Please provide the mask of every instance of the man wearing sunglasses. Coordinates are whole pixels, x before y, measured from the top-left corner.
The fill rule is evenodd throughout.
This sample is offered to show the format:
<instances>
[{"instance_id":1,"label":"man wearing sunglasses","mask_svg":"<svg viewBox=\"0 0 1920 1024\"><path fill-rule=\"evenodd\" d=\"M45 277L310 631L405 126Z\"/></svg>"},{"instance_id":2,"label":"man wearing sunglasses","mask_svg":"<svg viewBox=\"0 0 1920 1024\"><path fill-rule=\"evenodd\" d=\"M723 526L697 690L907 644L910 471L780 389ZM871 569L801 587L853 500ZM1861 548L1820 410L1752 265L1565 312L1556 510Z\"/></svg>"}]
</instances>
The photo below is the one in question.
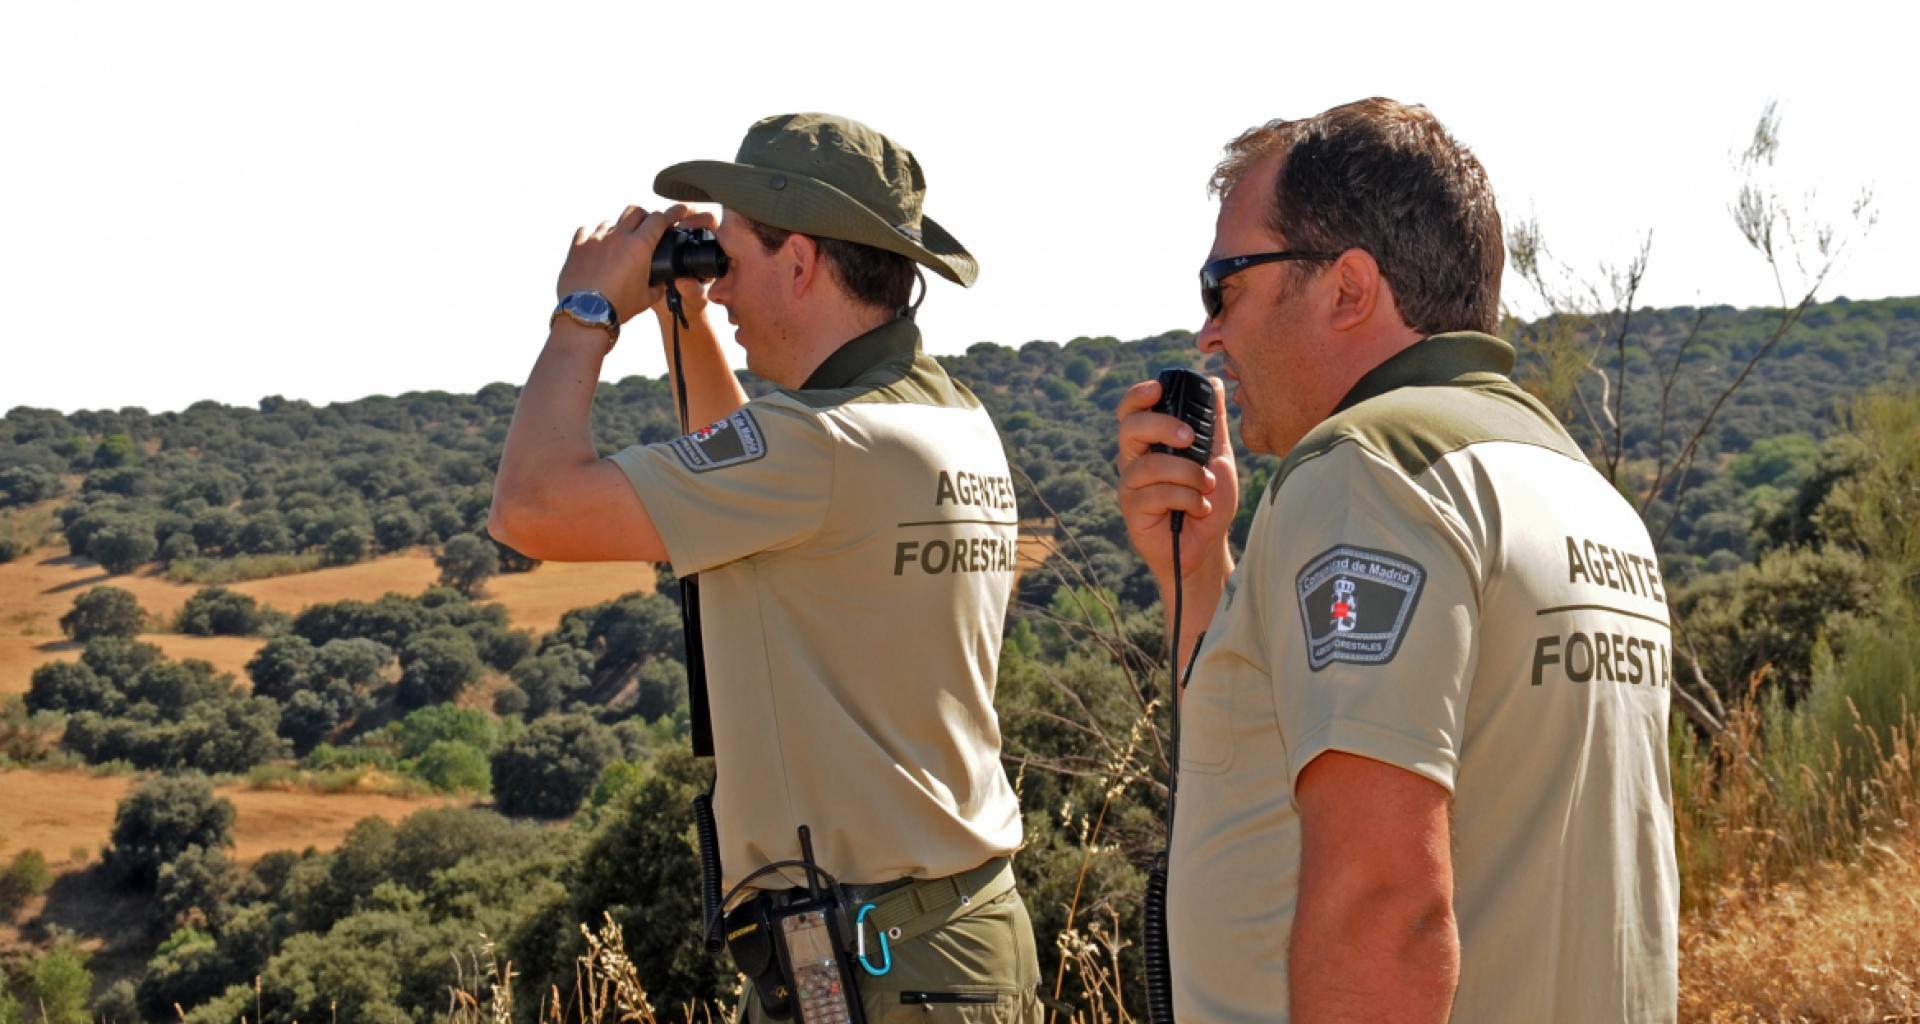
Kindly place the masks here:
<instances>
[{"instance_id":1,"label":"man wearing sunglasses","mask_svg":"<svg viewBox=\"0 0 1920 1024\"><path fill-rule=\"evenodd\" d=\"M1167 908L1176 1019L1202 1021L1671 1021L1676 1015L1678 886L1666 748L1671 664L1667 608L1651 541L1636 514L1588 463L1552 413L1510 380L1515 352L1495 336L1503 248L1499 213L1482 167L1425 109L1376 98L1253 129L1231 142L1212 184L1223 201L1202 283L1201 351L1222 356L1248 449L1284 456L1258 507L1237 565L1226 538L1241 498L1225 430L1205 468L1149 446L1185 447L1194 435L1175 418L1151 412L1160 385L1140 383L1119 405L1119 497L1133 544L1156 574L1167 603L1217 610L1184 618L1176 650L1194 665L1180 700L1179 795L1173 831Z\"/></svg>"}]
</instances>

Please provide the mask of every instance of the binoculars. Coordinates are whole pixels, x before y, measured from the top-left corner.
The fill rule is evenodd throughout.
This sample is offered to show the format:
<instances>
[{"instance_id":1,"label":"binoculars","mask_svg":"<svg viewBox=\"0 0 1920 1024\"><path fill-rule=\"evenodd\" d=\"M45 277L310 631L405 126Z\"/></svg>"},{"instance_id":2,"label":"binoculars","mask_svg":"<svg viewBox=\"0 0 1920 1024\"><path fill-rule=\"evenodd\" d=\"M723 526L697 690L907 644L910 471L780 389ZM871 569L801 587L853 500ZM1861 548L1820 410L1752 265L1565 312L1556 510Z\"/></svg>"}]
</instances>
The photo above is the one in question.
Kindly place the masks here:
<instances>
[{"instance_id":1,"label":"binoculars","mask_svg":"<svg viewBox=\"0 0 1920 1024\"><path fill-rule=\"evenodd\" d=\"M662 238L652 256L649 283L656 286L680 278L692 278L704 281L724 276L729 269L729 260L711 231L702 229L670 228Z\"/></svg>"}]
</instances>

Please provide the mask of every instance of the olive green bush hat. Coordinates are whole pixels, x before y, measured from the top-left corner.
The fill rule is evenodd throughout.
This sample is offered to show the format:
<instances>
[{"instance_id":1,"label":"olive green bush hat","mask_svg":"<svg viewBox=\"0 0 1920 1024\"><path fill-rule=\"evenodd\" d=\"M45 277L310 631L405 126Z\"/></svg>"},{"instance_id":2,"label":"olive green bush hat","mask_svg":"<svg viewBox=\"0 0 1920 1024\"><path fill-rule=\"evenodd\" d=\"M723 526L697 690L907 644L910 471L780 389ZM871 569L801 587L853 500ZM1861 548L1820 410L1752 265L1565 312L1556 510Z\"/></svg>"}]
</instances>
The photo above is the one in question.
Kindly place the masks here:
<instances>
[{"instance_id":1,"label":"olive green bush hat","mask_svg":"<svg viewBox=\"0 0 1920 1024\"><path fill-rule=\"evenodd\" d=\"M668 167L655 178L655 192L673 201L718 203L762 224L805 234L859 243L902 255L965 287L977 278L978 263L954 237L922 211L926 182L913 154L876 130L851 119L817 113L776 115L756 122L744 137L735 162L693 160Z\"/></svg>"}]
</instances>

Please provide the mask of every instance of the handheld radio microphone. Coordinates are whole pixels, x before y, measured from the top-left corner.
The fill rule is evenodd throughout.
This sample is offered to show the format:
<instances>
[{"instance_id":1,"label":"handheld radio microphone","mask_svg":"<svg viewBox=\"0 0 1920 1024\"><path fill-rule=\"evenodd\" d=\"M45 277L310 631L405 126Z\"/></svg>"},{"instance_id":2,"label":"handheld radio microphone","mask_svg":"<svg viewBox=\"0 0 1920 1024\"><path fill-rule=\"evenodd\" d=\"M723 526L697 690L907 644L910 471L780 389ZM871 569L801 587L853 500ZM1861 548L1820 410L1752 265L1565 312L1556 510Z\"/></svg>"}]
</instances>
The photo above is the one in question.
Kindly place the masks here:
<instances>
[{"instance_id":1,"label":"handheld radio microphone","mask_svg":"<svg viewBox=\"0 0 1920 1024\"><path fill-rule=\"evenodd\" d=\"M1154 412L1175 416L1194 431L1194 440L1185 448L1175 449L1163 444L1153 444L1150 449L1156 452L1174 454L1203 466L1209 461L1215 434L1213 386L1207 378L1192 370L1178 367L1162 369L1157 378L1161 388L1160 398L1152 408ZM1172 530L1176 535L1181 532L1185 513L1176 510L1172 514Z\"/></svg>"}]
</instances>

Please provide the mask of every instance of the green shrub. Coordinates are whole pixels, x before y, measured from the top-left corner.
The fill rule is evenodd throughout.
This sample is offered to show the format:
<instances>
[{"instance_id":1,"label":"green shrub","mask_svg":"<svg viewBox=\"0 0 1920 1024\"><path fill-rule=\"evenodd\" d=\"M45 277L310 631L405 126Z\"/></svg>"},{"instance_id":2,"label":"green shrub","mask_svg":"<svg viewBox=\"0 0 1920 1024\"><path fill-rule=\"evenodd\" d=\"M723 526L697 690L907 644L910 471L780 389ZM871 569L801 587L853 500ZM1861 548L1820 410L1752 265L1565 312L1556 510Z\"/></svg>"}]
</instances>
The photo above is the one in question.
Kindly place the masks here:
<instances>
[{"instance_id":1,"label":"green shrub","mask_svg":"<svg viewBox=\"0 0 1920 1024\"><path fill-rule=\"evenodd\" d=\"M109 573L115 575L125 574L154 559L159 547L151 523L140 519L117 518L92 533L85 547L86 555L96 561Z\"/></svg>"},{"instance_id":2,"label":"green shrub","mask_svg":"<svg viewBox=\"0 0 1920 1024\"><path fill-rule=\"evenodd\" d=\"M103 1024L138 1024L143 1018L138 1002L136 981L131 978L123 978L113 984L93 1002L92 1017Z\"/></svg>"},{"instance_id":3,"label":"green shrub","mask_svg":"<svg viewBox=\"0 0 1920 1024\"><path fill-rule=\"evenodd\" d=\"M330 640L316 651L300 636L275 638L249 664L256 692L282 702L278 733L292 742L296 753L304 753L374 707L373 691L384 685L383 669L392 659L391 650L379 642L363 638Z\"/></svg>"},{"instance_id":4,"label":"green shrub","mask_svg":"<svg viewBox=\"0 0 1920 1024\"><path fill-rule=\"evenodd\" d=\"M620 760L607 765L588 800L588 805L594 808L601 808L633 791L646 780L649 774L648 766L644 763Z\"/></svg>"},{"instance_id":5,"label":"green shrub","mask_svg":"<svg viewBox=\"0 0 1920 1024\"><path fill-rule=\"evenodd\" d=\"M1817 724L1822 746L1836 747L1842 754L1842 765L1851 781L1867 781L1895 750L1896 734L1910 729L1920 712L1920 615L1902 601L1885 607L1876 618L1854 624L1844 633L1844 657L1818 659L1806 710Z\"/></svg>"},{"instance_id":6,"label":"green shrub","mask_svg":"<svg viewBox=\"0 0 1920 1024\"><path fill-rule=\"evenodd\" d=\"M374 525L374 536L381 549L387 551L397 551L417 543L426 529L420 517L408 509L398 509L376 518Z\"/></svg>"},{"instance_id":7,"label":"green shrub","mask_svg":"<svg viewBox=\"0 0 1920 1024\"><path fill-rule=\"evenodd\" d=\"M231 591L217 585L204 588L191 596L179 614L177 626L180 632L200 636L245 636L259 634L279 617L261 606L253 597Z\"/></svg>"},{"instance_id":8,"label":"green shrub","mask_svg":"<svg viewBox=\"0 0 1920 1024\"><path fill-rule=\"evenodd\" d=\"M184 928L173 933L149 960L134 992L134 1001L140 1017L150 1021L176 1020L174 1006L195 1007L219 995L230 985L245 981L246 977L224 962L214 937L194 929Z\"/></svg>"},{"instance_id":9,"label":"green shrub","mask_svg":"<svg viewBox=\"0 0 1920 1024\"><path fill-rule=\"evenodd\" d=\"M103 712L79 711L70 715L61 743L93 764L122 760L140 768L238 773L286 753L286 743L276 735L282 709L273 700L248 695L232 686L229 676L215 677L210 664L195 659L175 663L159 657L127 674L117 666L105 672L93 667L95 650L106 645L127 645L125 640L99 640L89 645L81 660L119 694L115 707ZM152 648L134 643L130 649Z\"/></svg>"},{"instance_id":10,"label":"green shrub","mask_svg":"<svg viewBox=\"0 0 1920 1024\"><path fill-rule=\"evenodd\" d=\"M293 635L282 635L270 639L247 664L246 669L252 683L254 693L284 702L300 689L299 684L317 660L317 649L304 637Z\"/></svg>"},{"instance_id":11,"label":"green shrub","mask_svg":"<svg viewBox=\"0 0 1920 1024\"><path fill-rule=\"evenodd\" d=\"M1732 574L1702 578L1679 595L1674 606L1695 643L1705 671L1730 705L1743 698L1750 679L1766 665L1770 684L1784 690L1792 702L1803 698L1810 684L1813 646L1822 636L1835 640L1862 610L1875 604L1874 572L1867 559L1837 546L1816 551L1798 547L1769 550L1754 564L1744 565Z\"/></svg>"},{"instance_id":12,"label":"green shrub","mask_svg":"<svg viewBox=\"0 0 1920 1024\"><path fill-rule=\"evenodd\" d=\"M84 662L56 662L40 666L32 673L25 703L28 710L35 713L44 712L67 713L86 711L117 714L125 703L117 686L103 679Z\"/></svg>"},{"instance_id":13,"label":"green shrub","mask_svg":"<svg viewBox=\"0 0 1920 1024\"><path fill-rule=\"evenodd\" d=\"M308 572L320 567L320 554L312 552L295 554L241 554L221 559L194 558L171 562L166 569L165 578L172 582L203 585L222 584Z\"/></svg>"},{"instance_id":14,"label":"green shrub","mask_svg":"<svg viewBox=\"0 0 1920 1024\"><path fill-rule=\"evenodd\" d=\"M43 467L31 465L19 465L0 470L0 508L29 504L56 496L60 490L60 482L57 475Z\"/></svg>"},{"instance_id":15,"label":"green shrub","mask_svg":"<svg viewBox=\"0 0 1920 1024\"><path fill-rule=\"evenodd\" d=\"M393 771L398 769L398 759L392 751L374 747L358 746L341 747L321 742L304 757L302 764L310 771L325 772L371 767L386 771Z\"/></svg>"},{"instance_id":16,"label":"green shrub","mask_svg":"<svg viewBox=\"0 0 1920 1024\"><path fill-rule=\"evenodd\" d=\"M641 720L651 722L671 715L687 702L689 682L687 672L682 662L657 657L643 665L637 674L635 700L631 711Z\"/></svg>"},{"instance_id":17,"label":"green shrub","mask_svg":"<svg viewBox=\"0 0 1920 1024\"><path fill-rule=\"evenodd\" d=\"M341 528L330 536L324 549L323 562L328 565L347 565L363 561L371 555L374 543L373 536L364 528L356 525Z\"/></svg>"},{"instance_id":18,"label":"green shrub","mask_svg":"<svg viewBox=\"0 0 1920 1024\"><path fill-rule=\"evenodd\" d=\"M514 684L524 695L526 703L519 709L529 717L535 718L566 709L588 688L589 680L584 670L589 661L582 653L571 649L559 649L528 659L515 666L510 674Z\"/></svg>"},{"instance_id":19,"label":"green shrub","mask_svg":"<svg viewBox=\"0 0 1920 1024\"><path fill-rule=\"evenodd\" d=\"M491 771L487 753L465 742L441 740L433 743L409 764L409 774L444 792L467 791L486 793L491 787Z\"/></svg>"},{"instance_id":20,"label":"green shrub","mask_svg":"<svg viewBox=\"0 0 1920 1024\"><path fill-rule=\"evenodd\" d=\"M529 990L543 993L556 986L564 999L573 999L576 977L574 960L584 949L579 925L609 912L624 931L629 955L653 992L671 992L679 999L723 998L734 989L735 975L723 961L706 954L689 922L699 919L698 866L692 842L690 800L707 787L708 767L682 744L663 750L643 777L610 798L588 840L565 876L568 885L558 902L526 921L509 940L505 954L521 967ZM623 866L615 872L592 867L609 863Z\"/></svg>"},{"instance_id":21,"label":"green shrub","mask_svg":"<svg viewBox=\"0 0 1920 1024\"><path fill-rule=\"evenodd\" d=\"M52 872L44 856L36 849L25 849L16 854L5 868L0 871L0 919L9 918L28 900L46 892L52 883Z\"/></svg>"},{"instance_id":22,"label":"green shrub","mask_svg":"<svg viewBox=\"0 0 1920 1024\"><path fill-rule=\"evenodd\" d=\"M141 632L146 617L133 594L119 587L99 586L84 592L76 598L69 612L58 621L63 632L77 642L84 643L103 637L131 638Z\"/></svg>"},{"instance_id":23,"label":"green shrub","mask_svg":"<svg viewBox=\"0 0 1920 1024\"><path fill-rule=\"evenodd\" d=\"M503 745L492 757L493 793L502 814L554 819L572 816L598 782L606 766L621 757L620 745L608 729L587 715L552 715L534 722L525 734Z\"/></svg>"},{"instance_id":24,"label":"green shrub","mask_svg":"<svg viewBox=\"0 0 1920 1024\"><path fill-rule=\"evenodd\" d=\"M435 562L441 571L440 582L470 596L478 593L487 579L499 573L501 569L501 560L496 546L488 539L470 533L452 536L435 555Z\"/></svg>"},{"instance_id":25,"label":"green shrub","mask_svg":"<svg viewBox=\"0 0 1920 1024\"><path fill-rule=\"evenodd\" d=\"M486 753L491 753L501 739L501 727L498 721L481 710L443 705L437 705L417 709L401 720L387 727L387 735L399 746L402 757L418 758L433 744L444 741L460 742Z\"/></svg>"},{"instance_id":26,"label":"green shrub","mask_svg":"<svg viewBox=\"0 0 1920 1024\"><path fill-rule=\"evenodd\" d=\"M216 796L207 777L197 774L159 776L136 787L118 806L105 863L116 876L139 888L152 889L158 881L161 869L192 847L212 850L232 846L233 804Z\"/></svg>"},{"instance_id":27,"label":"green shrub","mask_svg":"<svg viewBox=\"0 0 1920 1024\"><path fill-rule=\"evenodd\" d=\"M117 433L105 438L95 449L92 455L92 466L97 469L117 468L137 461L139 451L129 434Z\"/></svg>"},{"instance_id":28,"label":"green shrub","mask_svg":"<svg viewBox=\"0 0 1920 1024\"><path fill-rule=\"evenodd\" d=\"M174 563L181 562L198 558L202 552L190 533L178 532L169 536L160 546L157 559L170 568Z\"/></svg>"},{"instance_id":29,"label":"green shrub","mask_svg":"<svg viewBox=\"0 0 1920 1024\"><path fill-rule=\"evenodd\" d=\"M222 850L190 846L159 868L157 877L154 907L162 921L171 926L195 920L217 930L224 925L240 877Z\"/></svg>"},{"instance_id":30,"label":"green shrub","mask_svg":"<svg viewBox=\"0 0 1920 1024\"><path fill-rule=\"evenodd\" d=\"M32 970L28 992L31 999L39 1008L39 1020L44 1024L90 1024L89 1004L92 986L92 976L80 954L69 948L59 948L45 954L37 960Z\"/></svg>"},{"instance_id":31,"label":"green shrub","mask_svg":"<svg viewBox=\"0 0 1920 1024\"><path fill-rule=\"evenodd\" d=\"M401 705L411 708L452 701L479 677L484 667L477 649L468 634L453 626L435 626L409 638L401 650L402 674L396 696Z\"/></svg>"}]
</instances>

